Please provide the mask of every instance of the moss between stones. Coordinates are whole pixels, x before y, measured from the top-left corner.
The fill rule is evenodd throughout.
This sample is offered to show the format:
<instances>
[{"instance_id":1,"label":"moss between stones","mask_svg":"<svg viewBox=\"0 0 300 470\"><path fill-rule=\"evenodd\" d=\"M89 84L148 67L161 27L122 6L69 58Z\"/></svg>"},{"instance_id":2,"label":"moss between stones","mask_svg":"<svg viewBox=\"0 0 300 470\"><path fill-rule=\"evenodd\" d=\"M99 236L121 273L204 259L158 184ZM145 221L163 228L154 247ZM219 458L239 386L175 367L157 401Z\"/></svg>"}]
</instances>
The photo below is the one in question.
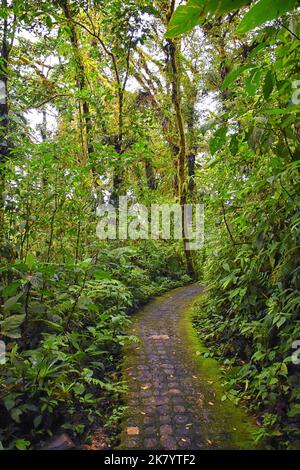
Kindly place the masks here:
<instances>
[{"instance_id":1,"label":"moss between stones","mask_svg":"<svg viewBox=\"0 0 300 470\"><path fill-rule=\"evenodd\" d=\"M208 403L213 392L214 398L210 418L210 424L213 428L213 433L217 432L221 438L219 442L220 448L227 449L257 449L258 445L254 441L254 433L258 429L254 418L248 415L242 406L237 406L228 400L221 402L221 398L224 394L222 386L222 370L220 365L215 359L207 358L202 355L209 350L202 344L192 323L194 305L199 299L192 301L192 305L188 306L183 313L179 326L182 337L185 341L188 354L197 374L199 387L204 395L204 402ZM263 444L260 444L259 448L263 448Z\"/></svg>"}]
</instances>

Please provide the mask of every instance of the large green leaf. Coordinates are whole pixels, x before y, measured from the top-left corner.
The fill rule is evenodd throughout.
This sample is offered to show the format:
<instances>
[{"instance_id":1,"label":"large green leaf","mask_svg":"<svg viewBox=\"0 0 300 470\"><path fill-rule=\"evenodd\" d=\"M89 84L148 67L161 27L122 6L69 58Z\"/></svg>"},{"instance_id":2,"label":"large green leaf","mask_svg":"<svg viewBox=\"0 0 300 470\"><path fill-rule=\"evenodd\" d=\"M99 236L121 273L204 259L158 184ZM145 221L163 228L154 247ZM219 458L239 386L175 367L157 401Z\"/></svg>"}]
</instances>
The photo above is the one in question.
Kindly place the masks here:
<instances>
[{"instance_id":1,"label":"large green leaf","mask_svg":"<svg viewBox=\"0 0 300 470\"><path fill-rule=\"evenodd\" d=\"M174 37L187 32L194 28L197 25L204 21L207 16L219 16L241 7L251 2L248 0L189 0L186 5L178 7L172 16L168 26L166 37Z\"/></svg>"},{"instance_id":2,"label":"large green leaf","mask_svg":"<svg viewBox=\"0 0 300 470\"><path fill-rule=\"evenodd\" d=\"M215 132L214 136L210 139L209 143L209 147L212 155L213 155L226 143L227 127L228 126L223 125Z\"/></svg>"},{"instance_id":3,"label":"large green leaf","mask_svg":"<svg viewBox=\"0 0 300 470\"><path fill-rule=\"evenodd\" d=\"M235 68L230 72L229 72L225 78L223 83L221 89L224 90L233 82L245 71L255 66L252 64L247 64L236 68Z\"/></svg>"},{"instance_id":4,"label":"large green leaf","mask_svg":"<svg viewBox=\"0 0 300 470\"><path fill-rule=\"evenodd\" d=\"M250 0L209 0L206 2L205 11L206 13L210 13L214 15L221 15L238 9L241 7L250 3Z\"/></svg>"},{"instance_id":5,"label":"large green leaf","mask_svg":"<svg viewBox=\"0 0 300 470\"><path fill-rule=\"evenodd\" d=\"M274 82L275 80L273 74L271 70L269 70L266 75L263 87L263 92L265 100L267 100L272 92L274 87Z\"/></svg>"},{"instance_id":6,"label":"large green leaf","mask_svg":"<svg viewBox=\"0 0 300 470\"><path fill-rule=\"evenodd\" d=\"M18 338L21 336L19 326L24 322L25 318L25 314L19 314L15 315L12 315L8 317L4 320L0 322L0 331L2 335L12 338Z\"/></svg>"},{"instance_id":7,"label":"large green leaf","mask_svg":"<svg viewBox=\"0 0 300 470\"><path fill-rule=\"evenodd\" d=\"M178 7L172 16L168 26L168 29L166 33L166 37L172 38L189 31L197 25L201 23L205 0L190 0L186 5Z\"/></svg>"},{"instance_id":8,"label":"large green leaf","mask_svg":"<svg viewBox=\"0 0 300 470\"><path fill-rule=\"evenodd\" d=\"M297 0L261 0L255 4L244 17L238 27L237 30L238 33L245 33L264 23L275 19L296 8Z\"/></svg>"},{"instance_id":9,"label":"large green leaf","mask_svg":"<svg viewBox=\"0 0 300 470\"><path fill-rule=\"evenodd\" d=\"M25 262L29 270L32 271L36 263L36 259L33 254L29 254L26 256L26 260Z\"/></svg>"},{"instance_id":10,"label":"large green leaf","mask_svg":"<svg viewBox=\"0 0 300 470\"><path fill-rule=\"evenodd\" d=\"M250 75L246 78L245 83L245 88L249 96L254 96L255 93L259 88L261 74L261 70L259 68L255 68L250 71Z\"/></svg>"},{"instance_id":11,"label":"large green leaf","mask_svg":"<svg viewBox=\"0 0 300 470\"><path fill-rule=\"evenodd\" d=\"M18 300L20 299L23 294L22 292L16 295L12 297L11 297L4 302L3 307L4 310L7 311L11 310L19 306Z\"/></svg>"}]
</instances>

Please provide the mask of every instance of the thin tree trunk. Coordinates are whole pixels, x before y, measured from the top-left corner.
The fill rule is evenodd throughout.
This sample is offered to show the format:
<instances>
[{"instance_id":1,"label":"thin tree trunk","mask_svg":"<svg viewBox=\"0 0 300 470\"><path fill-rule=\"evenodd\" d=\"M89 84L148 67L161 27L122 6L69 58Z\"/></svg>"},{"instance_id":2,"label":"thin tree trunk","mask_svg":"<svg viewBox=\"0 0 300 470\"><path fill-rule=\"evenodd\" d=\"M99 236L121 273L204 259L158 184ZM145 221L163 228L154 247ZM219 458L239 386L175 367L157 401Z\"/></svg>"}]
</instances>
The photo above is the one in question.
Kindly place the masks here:
<instances>
[{"instance_id":1,"label":"thin tree trunk","mask_svg":"<svg viewBox=\"0 0 300 470\"><path fill-rule=\"evenodd\" d=\"M156 189L156 185L155 176L151 162L147 159L146 158L145 165L145 172L147 183L148 188L152 190Z\"/></svg>"},{"instance_id":2,"label":"thin tree trunk","mask_svg":"<svg viewBox=\"0 0 300 470\"><path fill-rule=\"evenodd\" d=\"M123 108L124 90L122 89L122 85L119 78L119 74L116 69L115 72L118 89L118 134L115 139L115 145L114 145L116 153L120 155L122 154L123 136ZM115 205L120 194L120 190L121 190L124 177L124 170L118 167L119 162L120 164L120 159L118 159L117 167L114 168L113 173L112 191L110 201L114 205Z\"/></svg>"},{"instance_id":3,"label":"thin tree trunk","mask_svg":"<svg viewBox=\"0 0 300 470\"><path fill-rule=\"evenodd\" d=\"M8 42L8 22L7 18L3 18L3 23L2 40L0 57L1 61L0 72L0 260L4 254L5 244L5 231L4 227L5 223L4 213L5 211L4 202L5 180L5 168L6 162L10 154L10 151L8 139L9 125L8 110L9 112L8 103L8 84L7 71L10 48ZM3 0L1 5L4 12L7 8L7 0Z\"/></svg>"}]
</instances>

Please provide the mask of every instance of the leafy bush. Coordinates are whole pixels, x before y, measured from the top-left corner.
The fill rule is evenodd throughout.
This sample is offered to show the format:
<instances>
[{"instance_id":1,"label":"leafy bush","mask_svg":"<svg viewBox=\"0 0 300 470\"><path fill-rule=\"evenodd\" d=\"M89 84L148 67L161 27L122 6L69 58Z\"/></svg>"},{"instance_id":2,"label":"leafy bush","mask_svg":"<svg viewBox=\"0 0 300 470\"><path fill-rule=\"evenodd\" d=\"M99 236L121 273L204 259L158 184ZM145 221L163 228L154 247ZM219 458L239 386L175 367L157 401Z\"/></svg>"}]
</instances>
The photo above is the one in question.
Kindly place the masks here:
<instances>
[{"instance_id":1,"label":"leafy bush","mask_svg":"<svg viewBox=\"0 0 300 470\"><path fill-rule=\"evenodd\" d=\"M0 412L2 427L0 439L4 448L28 448L37 446L58 429L67 429L78 439L85 437L94 423L108 423L113 432L111 417L115 415L119 404L119 395L125 385L121 382L120 369L121 349L126 342L136 340L126 335L126 329L130 321L127 313L156 294L186 282L187 278L165 268L165 272L175 279L165 278L154 278L155 270L151 265L152 272L147 271L147 260L140 257L141 253L135 248L104 251L99 265L89 258L75 265L61 266L49 263L40 263L32 256L27 257L26 263L16 262L2 269L3 284L1 290L3 301L3 311L0 324L0 336L6 343L7 348L6 363L0 365Z\"/></svg>"},{"instance_id":2,"label":"leafy bush","mask_svg":"<svg viewBox=\"0 0 300 470\"><path fill-rule=\"evenodd\" d=\"M267 161L264 171L259 161L260 179L256 171L257 167L253 164L251 177L241 183L239 190L235 192L226 208L226 220L235 238L235 245L229 236L224 233L226 227L218 225L214 230L219 236L211 239L204 270L204 281L208 288L206 301L198 310L195 320L195 325L201 337L217 356L233 369L225 380L226 396L236 402L242 399L260 416L261 426L257 438L269 437L273 446L293 448L299 446L300 440L299 429L300 369L293 361L294 344L300 337L299 311L300 299L299 255L299 232L294 229L299 216L296 192L292 201L281 185L292 195L297 176L292 165L270 180L270 168ZM230 206L244 206L243 219ZM285 177L288 172L289 180Z\"/></svg>"}]
</instances>

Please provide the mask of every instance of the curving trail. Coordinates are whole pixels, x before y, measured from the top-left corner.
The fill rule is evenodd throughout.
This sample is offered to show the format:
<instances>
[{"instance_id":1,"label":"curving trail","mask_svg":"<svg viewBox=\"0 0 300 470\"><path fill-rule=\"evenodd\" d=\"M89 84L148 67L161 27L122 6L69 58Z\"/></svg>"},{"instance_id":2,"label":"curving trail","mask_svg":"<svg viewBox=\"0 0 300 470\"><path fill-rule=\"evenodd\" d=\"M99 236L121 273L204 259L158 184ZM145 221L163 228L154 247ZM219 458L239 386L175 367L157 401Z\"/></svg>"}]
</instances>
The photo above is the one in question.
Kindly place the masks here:
<instances>
[{"instance_id":1,"label":"curving trail","mask_svg":"<svg viewBox=\"0 0 300 470\"><path fill-rule=\"evenodd\" d=\"M189 449L237 448L233 438L236 433L248 434L244 429L247 417L241 419L241 430L231 423L231 409L219 416L215 410L216 396L212 385L205 375L201 376L201 371L196 364L195 352L190 351L187 338L182 333L180 326L182 318L197 296L201 294L203 288L197 284L177 289L147 305L134 319L130 333L139 337L140 342L132 344L126 352L125 371L128 387L125 400L128 407L123 424L120 449L166 449L170 450ZM249 435L243 437L245 442L240 448L249 448Z\"/></svg>"}]
</instances>

